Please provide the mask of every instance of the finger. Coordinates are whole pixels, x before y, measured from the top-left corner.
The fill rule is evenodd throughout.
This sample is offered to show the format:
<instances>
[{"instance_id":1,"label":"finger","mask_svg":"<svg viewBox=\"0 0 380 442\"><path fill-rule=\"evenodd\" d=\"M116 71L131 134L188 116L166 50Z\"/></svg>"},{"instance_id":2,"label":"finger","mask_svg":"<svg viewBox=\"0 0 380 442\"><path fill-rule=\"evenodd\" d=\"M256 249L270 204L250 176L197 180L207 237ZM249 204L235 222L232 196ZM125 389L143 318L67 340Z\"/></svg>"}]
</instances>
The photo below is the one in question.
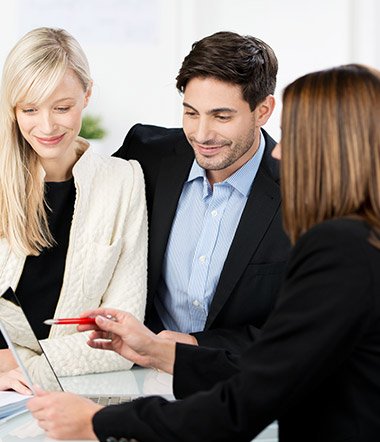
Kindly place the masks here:
<instances>
[{"instance_id":1,"label":"finger","mask_svg":"<svg viewBox=\"0 0 380 442\"><path fill-rule=\"evenodd\" d=\"M86 343L92 348L106 350L114 350L113 344L112 341L107 341L103 340L101 341L97 341L90 340Z\"/></svg>"},{"instance_id":2,"label":"finger","mask_svg":"<svg viewBox=\"0 0 380 442\"><path fill-rule=\"evenodd\" d=\"M37 384L35 384L34 386L33 384L33 389L37 397L38 396L46 396L50 393L44 390Z\"/></svg>"},{"instance_id":3,"label":"finger","mask_svg":"<svg viewBox=\"0 0 380 442\"><path fill-rule=\"evenodd\" d=\"M77 325L77 331L79 332L83 332L93 330L99 330L99 327L95 324L80 324L82 325Z\"/></svg>"},{"instance_id":4,"label":"finger","mask_svg":"<svg viewBox=\"0 0 380 442\"><path fill-rule=\"evenodd\" d=\"M61 401L62 392L48 392L43 390L37 387L38 394L32 398L27 402L27 407L33 414L38 411L42 412L45 411L51 410L52 406L53 406Z\"/></svg>"},{"instance_id":5,"label":"finger","mask_svg":"<svg viewBox=\"0 0 380 442\"><path fill-rule=\"evenodd\" d=\"M46 414L46 410L44 409L38 409L40 410L32 411L31 411L34 418L38 420L39 422L43 422L47 420Z\"/></svg>"},{"instance_id":6,"label":"finger","mask_svg":"<svg viewBox=\"0 0 380 442\"><path fill-rule=\"evenodd\" d=\"M35 396L29 400L28 401L26 405L29 410L30 411L34 414L39 411L39 412L43 411L46 407L46 402L39 397L37 396Z\"/></svg>"},{"instance_id":7,"label":"finger","mask_svg":"<svg viewBox=\"0 0 380 442\"><path fill-rule=\"evenodd\" d=\"M13 382L9 383L12 385L10 385L12 389L21 394L31 396L33 393L31 389L20 381L18 380L13 380Z\"/></svg>"},{"instance_id":8,"label":"finger","mask_svg":"<svg viewBox=\"0 0 380 442\"><path fill-rule=\"evenodd\" d=\"M16 392L27 395L32 395L33 393L27 382L24 377L22 372L18 369L16 369L9 373L9 387L16 391Z\"/></svg>"},{"instance_id":9,"label":"finger","mask_svg":"<svg viewBox=\"0 0 380 442\"><path fill-rule=\"evenodd\" d=\"M126 329L126 325L117 321L123 319L128 318L128 313L122 313L122 315L114 312L111 320L107 316L101 315L97 315L95 318L96 323L101 330L113 333L117 335L121 336L125 333Z\"/></svg>"},{"instance_id":10,"label":"finger","mask_svg":"<svg viewBox=\"0 0 380 442\"><path fill-rule=\"evenodd\" d=\"M110 340L111 338L111 332L106 331L102 330L99 329L99 330L92 331L92 333L90 333L88 337L90 340L94 340L103 339Z\"/></svg>"},{"instance_id":11,"label":"finger","mask_svg":"<svg viewBox=\"0 0 380 442\"><path fill-rule=\"evenodd\" d=\"M102 308L100 309L84 311L80 316L83 317L90 317L94 318L97 316L103 316L109 319L116 320L116 316L117 314L120 318L121 316L119 315L124 315L124 312L114 309L106 309ZM93 330L99 330L99 328L97 324L91 323L93 324L81 324L77 325L77 331L79 332L83 332Z\"/></svg>"},{"instance_id":12,"label":"finger","mask_svg":"<svg viewBox=\"0 0 380 442\"><path fill-rule=\"evenodd\" d=\"M49 420L44 417L44 414L39 416L38 417L36 413L32 413L34 418L38 421L38 424L40 428L47 432L48 430L48 426Z\"/></svg>"}]
</instances>

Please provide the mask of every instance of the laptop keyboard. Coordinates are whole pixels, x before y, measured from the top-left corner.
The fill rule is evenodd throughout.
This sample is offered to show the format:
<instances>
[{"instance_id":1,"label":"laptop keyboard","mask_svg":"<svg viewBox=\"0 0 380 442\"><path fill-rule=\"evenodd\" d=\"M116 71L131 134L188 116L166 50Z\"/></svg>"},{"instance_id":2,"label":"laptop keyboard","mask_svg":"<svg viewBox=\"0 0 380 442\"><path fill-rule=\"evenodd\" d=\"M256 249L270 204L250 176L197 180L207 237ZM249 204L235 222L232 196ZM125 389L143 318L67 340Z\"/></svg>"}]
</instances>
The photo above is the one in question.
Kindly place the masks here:
<instances>
[{"instance_id":1,"label":"laptop keyboard","mask_svg":"<svg viewBox=\"0 0 380 442\"><path fill-rule=\"evenodd\" d=\"M126 402L130 402L133 398L129 396L98 396L96 397L87 397L91 400L98 404L106 406L109 405L114 405Z\"/></svg>"}]
</instances>

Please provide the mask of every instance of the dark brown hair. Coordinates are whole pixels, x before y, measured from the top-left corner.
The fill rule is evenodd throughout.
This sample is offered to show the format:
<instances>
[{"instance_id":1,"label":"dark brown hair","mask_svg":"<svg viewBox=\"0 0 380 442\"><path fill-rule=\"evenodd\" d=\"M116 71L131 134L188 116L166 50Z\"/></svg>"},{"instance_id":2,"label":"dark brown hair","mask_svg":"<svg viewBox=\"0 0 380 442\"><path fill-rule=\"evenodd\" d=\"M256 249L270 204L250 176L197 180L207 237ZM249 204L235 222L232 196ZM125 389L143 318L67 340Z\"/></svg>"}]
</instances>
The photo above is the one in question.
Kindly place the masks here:
<instances>
[{"instance_id":1,"label":"dark brown hair","mask_svg":"<svg viewBox=\"0 0 380 442\"><path fill-rule=\"evenodd\" d=\"M380 78L376 71L361 65L351 64L305 75L286 87L283 96L281 154L283 213L285 227L293 243L307 230L314 225L327 219L346 216L359 217L369 223L372 227L371 242L380 249Z\"/></svg>"},{"instance_id":2,"label":"dark brown hair","mask_svg":"<svg viewBox=\"0 0 380 442\"><path fill-rule=\"evenodd\" d=\"M178 74L176 86L179 91L183 93L188 82L192 79L198 77L212 77L241 87L243 99L248 102L252 111L269 95L274 93L276 84L276 77L278 69L277 59L271 47L257 38L250 36L244 36L231 32L219 32L194 43L190 52L185 58Z\"/></svg>"}]
</instances>

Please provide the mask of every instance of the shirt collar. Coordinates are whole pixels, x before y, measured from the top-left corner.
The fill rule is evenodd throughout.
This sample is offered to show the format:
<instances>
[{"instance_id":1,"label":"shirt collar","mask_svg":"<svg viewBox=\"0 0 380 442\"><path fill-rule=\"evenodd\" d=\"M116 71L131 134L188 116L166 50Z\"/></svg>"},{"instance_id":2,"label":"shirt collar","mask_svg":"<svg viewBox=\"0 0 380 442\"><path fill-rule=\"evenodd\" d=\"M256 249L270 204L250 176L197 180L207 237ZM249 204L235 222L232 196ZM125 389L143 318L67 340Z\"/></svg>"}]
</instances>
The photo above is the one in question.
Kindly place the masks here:
<instances>
[{"instance_id":1,"label":"shirt collar","mask_svg":"<svg viewBox=\"0 0 380 442\"><path fill-rule=\"evenodd\" d=\"M247 197L249 195L252 184L258 170L265 148L265 140L261 131L260 133L260 143L255 155L239 169L222 183L219 184L227 183L229 184L243 195ZM199 166L195 159L194 160L186 182L190 182L199 178L203 178L204 184L208 183L205 169Z\"/></svg>"}]
</instances>

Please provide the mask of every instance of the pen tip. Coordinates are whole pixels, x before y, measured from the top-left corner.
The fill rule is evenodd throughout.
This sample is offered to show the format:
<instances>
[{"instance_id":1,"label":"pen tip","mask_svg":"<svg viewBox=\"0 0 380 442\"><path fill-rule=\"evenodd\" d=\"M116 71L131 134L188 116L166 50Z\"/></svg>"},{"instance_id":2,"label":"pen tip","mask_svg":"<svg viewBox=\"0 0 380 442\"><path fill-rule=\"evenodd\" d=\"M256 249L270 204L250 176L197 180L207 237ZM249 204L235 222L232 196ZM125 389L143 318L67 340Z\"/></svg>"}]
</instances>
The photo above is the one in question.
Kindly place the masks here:
<instances>
[{"instance_id":1,"label":"pen tip","mask_svg":"<svg viewBox=\"0 0 380 442\"><path fill-rule=\"evenodd\" d=\"M43 323L47 325L52 325L54 324L54 320L50 319L43 321Z\"/></svg>"}]
</instances>

